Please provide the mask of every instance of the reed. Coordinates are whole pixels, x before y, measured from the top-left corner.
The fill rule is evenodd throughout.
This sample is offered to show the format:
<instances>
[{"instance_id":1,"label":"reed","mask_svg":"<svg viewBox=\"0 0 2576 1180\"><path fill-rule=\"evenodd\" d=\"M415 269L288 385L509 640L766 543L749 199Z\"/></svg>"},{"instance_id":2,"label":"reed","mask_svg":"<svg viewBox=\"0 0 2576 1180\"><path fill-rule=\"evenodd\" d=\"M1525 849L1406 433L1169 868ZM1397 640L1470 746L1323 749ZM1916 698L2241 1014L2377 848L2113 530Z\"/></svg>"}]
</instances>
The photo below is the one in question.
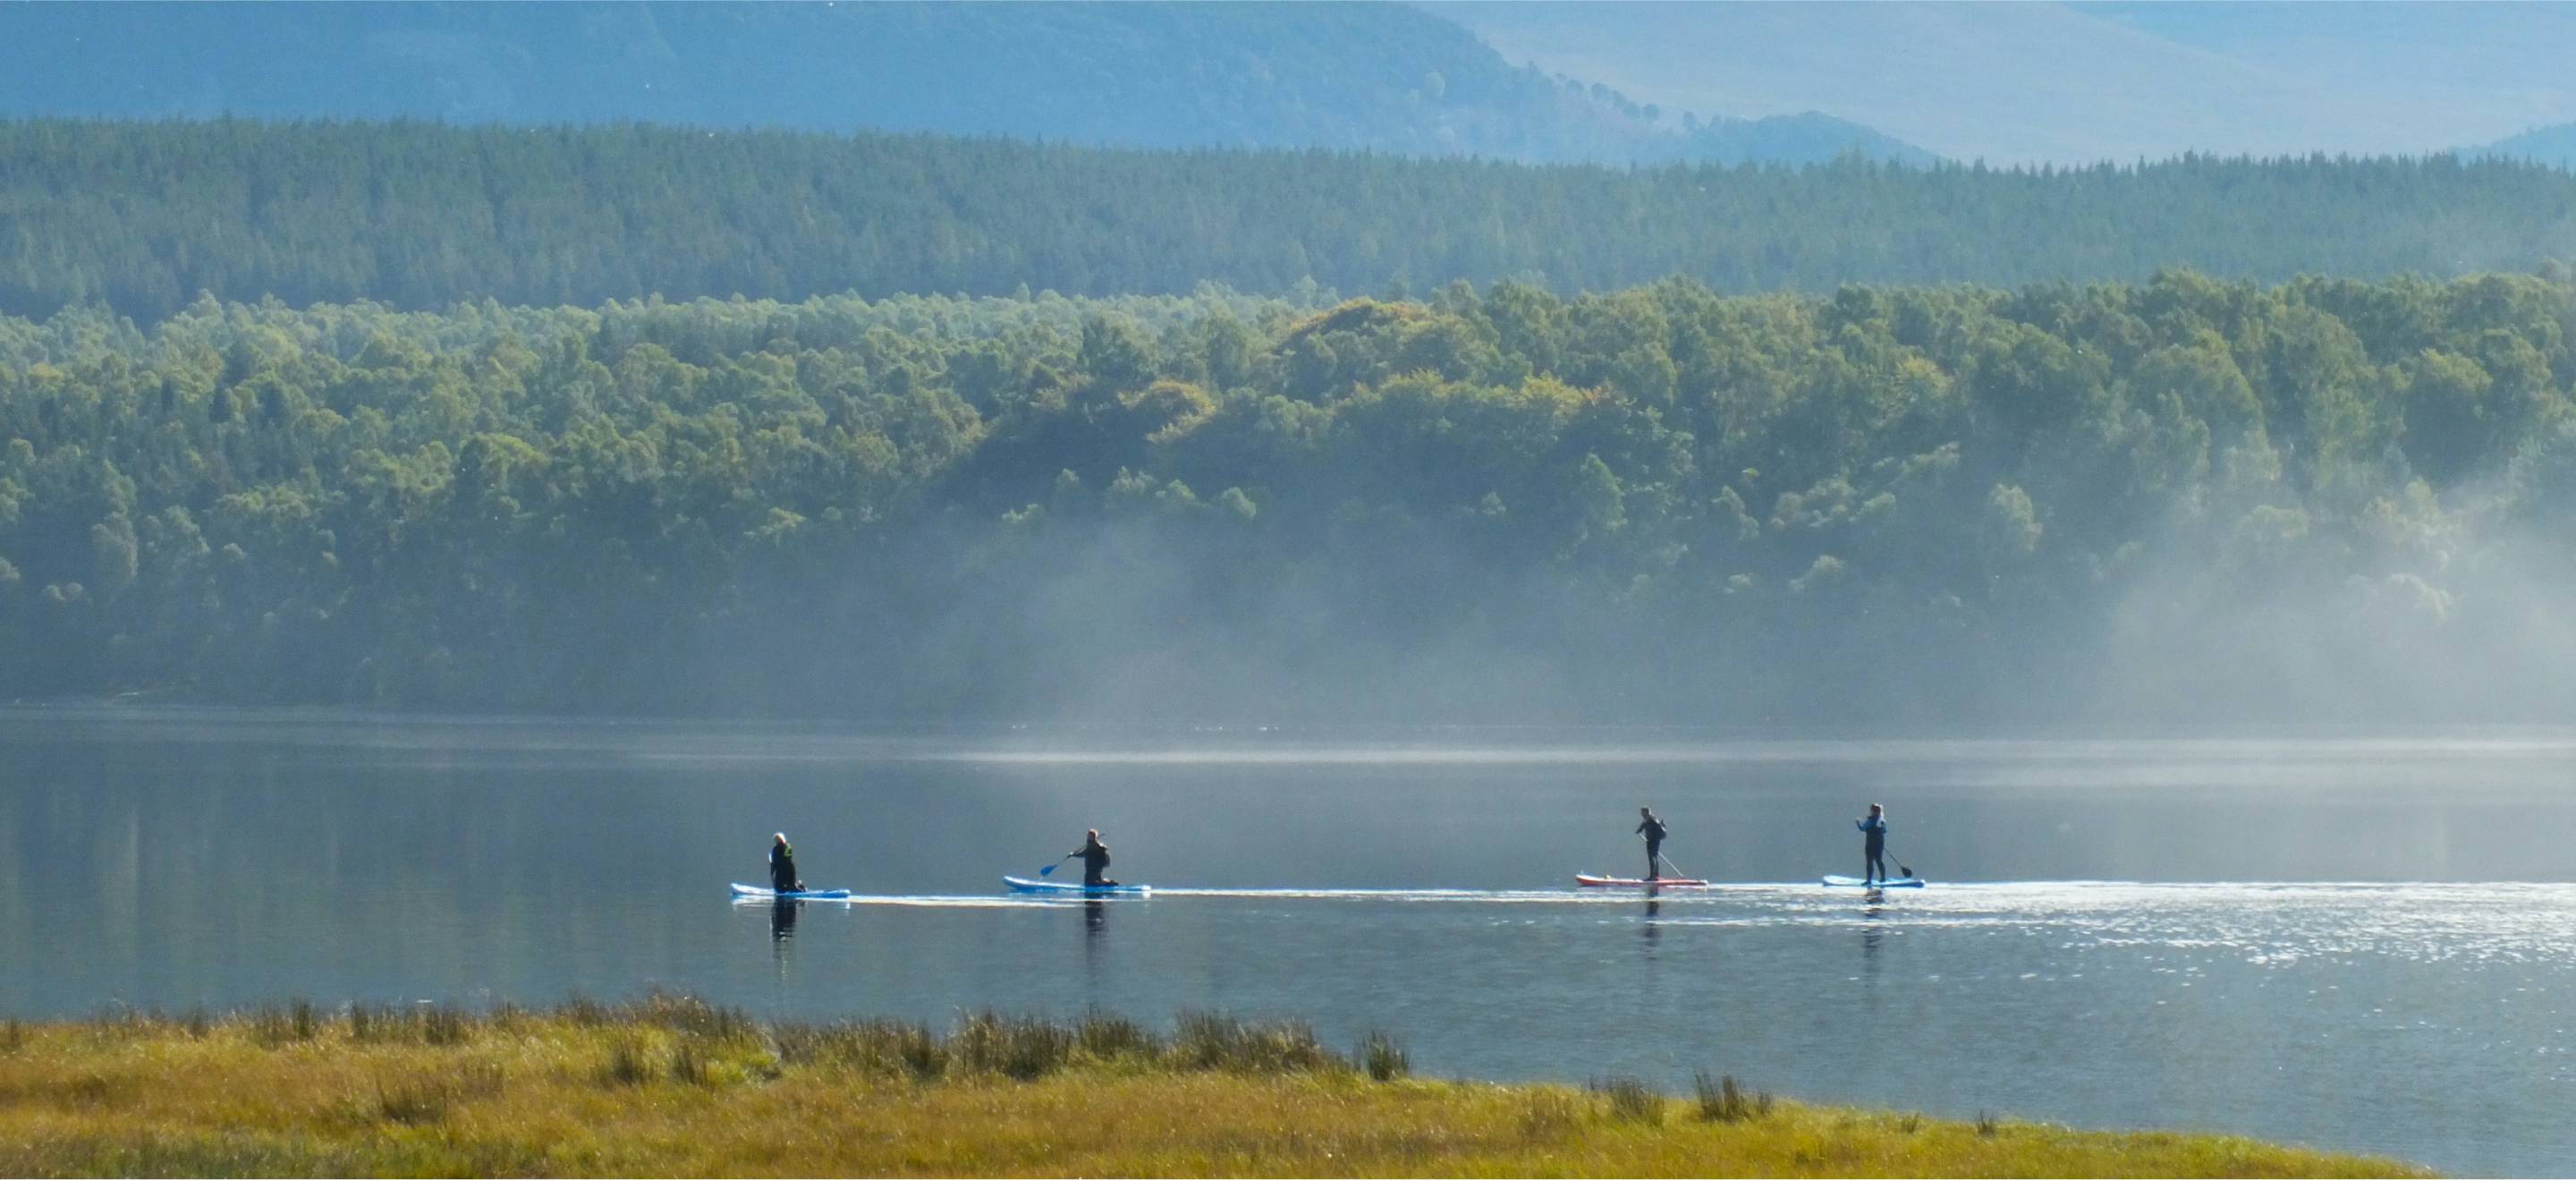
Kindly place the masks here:
<instances>
[{"instance_id":1,"label":"reed","mask_svg":"<svg viewBox=\"0 0 2576 1180\"><path fill-rule=\"evenodd\" d=\"M1748 1090L1730 1075L1722 1075L1714 1079L1705 1071L1699 1071L1693 1078L1699 1116L1705 1121L1733 1123L1769 1116L1775 1105L1774 1096L1766 1092ZM1916 1127L1900 1127L1909 1133Z\"/></svg>"},{"instance_id":2,"label":"reed","mask_svg":"<svg viewBox=\"0 0 2576 1180\"><path fill-rule=\"evenodd\" d=\"M429 1004L371 1006L353 1002L344 1013L350 1038L361 1043L414 1044L434 1046L452 1046L464 1044L484 1022L477 1021L452 1006ZM498 1013L490 1019L497 1024L502 1018Z\"/></svg>"},{"instance_id":3,"label":"reed","mask_svg":"<svg viewBox=\"0 0 2576 1180\"><path fill-rule=\"evenodd\" d=\"M1356 1067L1321 1044L1311 1026L1301 1021L1250 1022L1219 1012L1184 1011L1180 1015L1170 1057L1181 1068L1216 1070L1251 1074L1352 1072Z\"/></svg>"},{"instance_id":4,"label":"reed","mask_svg":"<svg viewBox=\"0 0 2576 1180\"><path fill-rule=\"evenodd\" d=\"M1093 1062L1154 1061L1164 1053L1163 1040L1139 1023L1122 1016L1095 1010L1087 1013L1075 1030L1076 1045L1082 1054Z\"/></svg>"},{"instance_id":5,"label":"reed","mask_svg":"<svg viewBox=\"0 0 2576 1180\"><path fill-rule=\"evenodd\" d=\"M1024 1082L1059 1072L1071 1062L1079 1031L1036 1017L1011 1017L987 1010L964 1017L950 1039L951 1055L968 1072L997 1074Z\"/></svg>"},{"instance_id":6,"label":"reed","mask_svg":"<svg viewBox=\"0 0 2576 1180\"><path fill-rule=\"evenodd\" d=\"M1362 1039L1357 1054L1361 1066L1372 1080L1380 1082L1390 1081L1411 1075L1411 1064L1408 1052L1389 1035L1381 1031L1373 1030Z\"/></svg>"},{"instance_id":7,"label":"reed","mask_svg":"<svg viewBox=\"0 0 2576 1180\"><path fill-rule=\"evenodd\" d=\"M1634 1077L1615 1076L1592 1081L1587 1087L1604 1100L1608 1114L1615 1121L1660 1125L1665 1114L1665 1096Z\"/></svg>"},{"instance_id":8,"label":"reed","mask_svg":"<svg viewBox=\"0 0 2576 1180\"><path fill-rule=\"evenodd\" d=\"M618 1037L610 1044L607 1059L597 1072L601 1083L608 1086L639 1086L654 1079L655 1072L649 1051L639 1038L628 1035Z\"/></svg>"},{"instance_id":9,"label":"reed","mask_svg":"<svg viewBox=\"0 0 2576 1180\"><path fill-rule=\"evenodd\" d=\"M271 1005L252 1010L246 1016L255 1040L264 1047L275 1048L312 1041L321 1030L321 1018L310 1000L298 998L281 1007ZM158 1016L143 1017L144 1023L159 1023Z\"/></svg>"},{"instance_id":10,"label":"reed","mask_svg":"<svg viewBox=\"0 0 2576 1180\"><path fill-rule=\"evenodd\" d=\"M464 1104L497 1097L504 1091L504 1075L498 1066L488 1063L463 1063L442 1071L421 1070L379 1078L375 1086L377 1114L387 1121L405 1125L425 1125L443 1121L451 1111Z\"/></svg>"}]
</instances>

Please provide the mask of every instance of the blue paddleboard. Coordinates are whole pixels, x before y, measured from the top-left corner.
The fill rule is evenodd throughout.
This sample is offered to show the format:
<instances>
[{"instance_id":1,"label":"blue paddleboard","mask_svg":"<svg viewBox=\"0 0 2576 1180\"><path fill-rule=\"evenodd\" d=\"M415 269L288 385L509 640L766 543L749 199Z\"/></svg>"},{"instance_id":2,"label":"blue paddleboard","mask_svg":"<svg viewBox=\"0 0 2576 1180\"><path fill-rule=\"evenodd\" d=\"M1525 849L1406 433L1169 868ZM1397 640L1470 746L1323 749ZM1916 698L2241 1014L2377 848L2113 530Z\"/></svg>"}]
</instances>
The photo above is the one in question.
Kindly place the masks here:
<instances>
[{"instance_id":1,"label":"blue paddleboard","mask_svg":"<svg viewBox=\"0 0 2576 1180\"><path fill-rule=\"evenodd\" d=\"M1150 893L1150 886L1139 884L1122 884L1113 886L1087 887L1078 883L1055 883L1042 880L1007 875L1002 879L1013 892L1092 896L1118 894L1140 895Z\"/></svg>"},{"instance_id":2,"label":"blue paddleboard","mask_svg":"<svg viewBox=\"0 0 2576 1180\"><path fill-rule=\"evenodd\" d=\"M1921 888L1926 884L1922 879L1914 877L1881 880L1876 882L1867 882L1860 878L1836 875L1828 875L1822 878L1822 884L1829 887L1894 888Z\"/></svg>"},{"instance_id":3,"label":"blue paddleboard","mask_svg":"<svg viewBox=\"0 0 2576 1180\"><path fill-rule=\"evenodd\" d=\"M847 889L778 892L771 889L733 882L730 887L733 894L740 897L781 900L845 900L852 897L852 892Z\"/></svg>"}]
</instances>

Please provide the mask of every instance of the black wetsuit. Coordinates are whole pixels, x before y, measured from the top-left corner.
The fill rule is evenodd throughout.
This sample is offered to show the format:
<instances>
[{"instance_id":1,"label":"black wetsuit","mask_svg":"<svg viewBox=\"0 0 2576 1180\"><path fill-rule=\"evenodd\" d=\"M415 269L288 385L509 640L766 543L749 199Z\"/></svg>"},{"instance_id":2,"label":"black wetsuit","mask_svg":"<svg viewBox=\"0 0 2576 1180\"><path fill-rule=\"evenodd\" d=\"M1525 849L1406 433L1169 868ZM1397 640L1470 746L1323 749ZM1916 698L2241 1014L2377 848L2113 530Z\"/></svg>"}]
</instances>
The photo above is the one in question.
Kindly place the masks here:
<instances>
[{"instance_id":1,"label":"black wetsuit","mask_svg":"<svg viewBox=\"0 0 2576 1180\"><path fill-rule=\"evenodd\" d=\"M1856 821L1856 826L1865 833L1865 852L1864 881L1890 879L1884 863L1884 854L1887 826L1883 816L1867 817Z\"/></svg>"},{"instance_id":2,"label":"black wetsuit","mask_svg":"<svg viewBox=\"0 0 2576 1180\"><path fill-rule=\"evenodd\" d=\"M1660 847L1668 833L1666 825L1658 818L1647 814L1636 830L1646 841L1649 863L1648 880L1660 878Z\"/></svg>"},{"instance_id":3,"label":"black wetsuit","mask_svg":"<svg viewBox=\"0 0 2576 1180\"><path fill-rule=\"evenodd\" d=\"M792 846L781 843L772 845L769 854L769 868L773 892L783 893L800 891L801 886L794 863Z\"/></svg>"},{"instance_id":4,"label":"black wetsuit","mask_svg":"<svg viewBox=\"0 0 2576 1180\"><path fill-rule=\"evenodd\" d=\"M1106 845L1088 837L1084 846L1071 855L1081 857L1083 864L1083 882L1085 887L1094 888L1117 885L1116 881L1105 878L1105 872L1112 860Z\"/></svg>"}]
</instances>

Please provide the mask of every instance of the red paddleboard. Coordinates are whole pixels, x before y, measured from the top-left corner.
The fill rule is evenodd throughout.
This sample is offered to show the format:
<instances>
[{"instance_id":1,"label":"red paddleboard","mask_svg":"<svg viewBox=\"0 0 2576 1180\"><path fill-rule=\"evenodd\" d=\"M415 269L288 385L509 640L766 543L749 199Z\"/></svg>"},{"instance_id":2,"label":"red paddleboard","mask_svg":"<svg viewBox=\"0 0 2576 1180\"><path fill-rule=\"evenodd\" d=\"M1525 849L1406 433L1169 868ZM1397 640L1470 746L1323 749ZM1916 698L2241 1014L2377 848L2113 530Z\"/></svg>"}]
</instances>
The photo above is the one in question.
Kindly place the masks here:
<instances>
[{"instance_id":1,"label":"red paddleboard","mask_svg":"<svg viewBox=\"0 0 2576 1180\"><path fill-rule=\"evenodd\" d=\"M1661 887L1704 887L1710 885L1709 881L1699 879L1677 878L1663 878L1652 880L1579 874L1575 878L1578 886L1589 887L1632 888Z\"/></svg>"}]
</instances>

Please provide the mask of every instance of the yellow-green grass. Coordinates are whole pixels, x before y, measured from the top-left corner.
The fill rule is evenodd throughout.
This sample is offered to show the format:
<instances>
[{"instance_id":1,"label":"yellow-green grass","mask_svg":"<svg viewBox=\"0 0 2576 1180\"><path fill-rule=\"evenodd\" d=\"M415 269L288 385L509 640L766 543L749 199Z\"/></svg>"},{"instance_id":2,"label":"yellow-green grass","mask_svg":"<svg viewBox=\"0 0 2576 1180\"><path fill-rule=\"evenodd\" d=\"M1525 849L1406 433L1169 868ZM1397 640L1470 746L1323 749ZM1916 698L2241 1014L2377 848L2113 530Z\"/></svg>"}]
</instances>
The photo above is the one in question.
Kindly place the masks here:
<instances>
[{"instance_id":1,"label":"yellow-green grass","mask_svg":"<svg viewBox=\"0 0 2576 1180\"><path fill-rule=\"evenodd\" d=\"M2214 1135L2083 1131L1987 1119L1975 1124L1784 1102L1705 1077L1694 1095L1666 1096L1627 1080L1587 1086L1498 1085L1410 1078L1401 1050L1379 1038L1346 1055L1322 1047L1305 1027L1186 1014L1169 1036L1111 1016L1066 1023L971 1014L945 1035L903 1024L769 1025L685 999L659 998L618 1007L578 1004L546 1012L291 1007L213 1018L129 1017L47 1024L0 1023L0 1175L552 1175L1658 1175L2373 1176L2421 1174L2390 1160L2327 1154Z\"/></svg>"}]
</instances>

